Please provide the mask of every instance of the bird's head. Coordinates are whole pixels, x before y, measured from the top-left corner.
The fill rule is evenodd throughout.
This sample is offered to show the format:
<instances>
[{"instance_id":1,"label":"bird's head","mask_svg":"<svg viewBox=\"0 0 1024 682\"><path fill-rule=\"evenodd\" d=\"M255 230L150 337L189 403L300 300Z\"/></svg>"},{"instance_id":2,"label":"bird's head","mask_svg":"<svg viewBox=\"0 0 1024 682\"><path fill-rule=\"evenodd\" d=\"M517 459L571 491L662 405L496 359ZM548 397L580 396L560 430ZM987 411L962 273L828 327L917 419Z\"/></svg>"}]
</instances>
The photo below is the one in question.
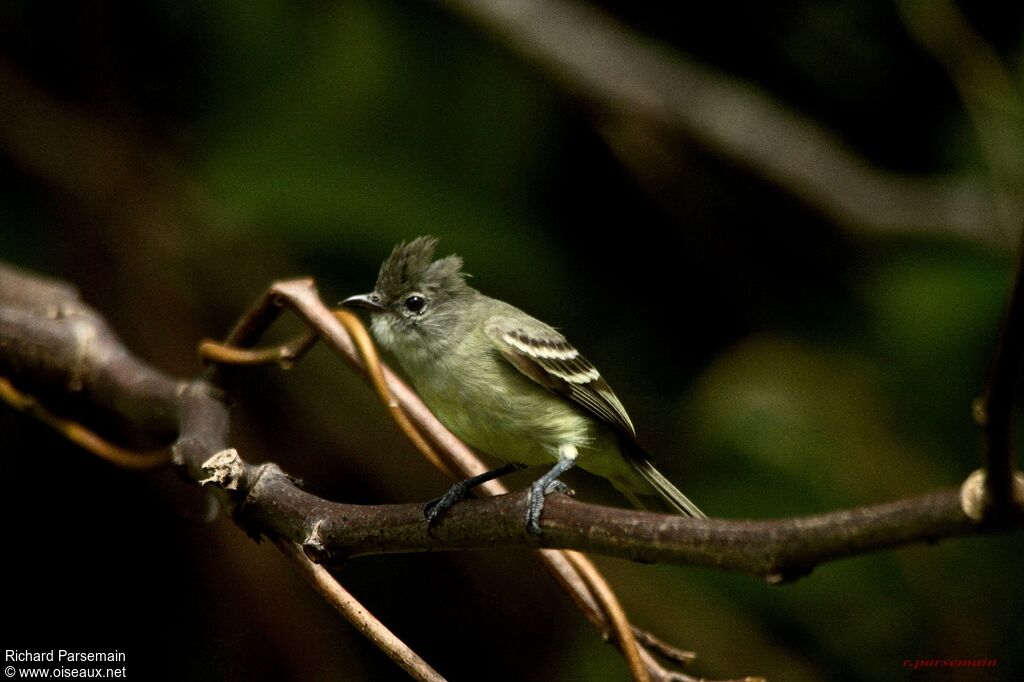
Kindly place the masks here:
<instances>
[{"instance_id":1,"label":"bird's head","mask_svg":"<svg viewBox=\"0 0 1024 682\"><path fill-rule=\"evenodd\" d=\"M406 343L421 343L426 336L429 340L444 338L453 329L458 318L459 304L472 290L465 282L461 258L453 255L434 260L433 256L438 240L431 236L421 236L409 242L398 243L381 266L375 287L371 293L353 296L342 301L341 305L366 309L371 312L372 329L379 342L389 348Z\"/></svg>"}]
</instances>

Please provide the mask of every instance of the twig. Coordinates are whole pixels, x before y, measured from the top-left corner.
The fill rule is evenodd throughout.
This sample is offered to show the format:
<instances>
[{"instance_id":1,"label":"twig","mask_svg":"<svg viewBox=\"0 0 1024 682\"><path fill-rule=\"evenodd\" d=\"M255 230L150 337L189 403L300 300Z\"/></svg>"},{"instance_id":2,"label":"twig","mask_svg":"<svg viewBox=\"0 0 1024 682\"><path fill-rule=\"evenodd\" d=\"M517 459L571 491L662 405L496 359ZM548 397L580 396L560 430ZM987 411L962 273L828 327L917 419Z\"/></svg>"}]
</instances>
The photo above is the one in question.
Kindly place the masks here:
<instances>
[{"instance_id":1,"label":"twig","mask_svg":"<svg viewBox=\"0 0 1024 682\"><path fill-rule=\"evenodd\" d=\"M1014 407L1024 359L1024 244L1022 242L990 370L987 386L982 398L975 401L974 410L975 419L982 428L984 437L983 460L986 475L984 480L985 496L982 512L996 519L1007 519L1016 505L1018 510L1024 508L1024 492L1015 502L1015 488L1021 485L1015 482L1013 460L1013 423Z\"/></svg>"},{"instance_id":2,"label":"twig","mask_svg":"<svg viewBox=\"0 0 1024 682\"><path fill-rule=\"evenodd\" d=\"M0 399L17 409L40 420L72 442L95 455L113 464L127 469L144 470L153 469L165 466L170 462L170 451L166 449L150 452L139 452L119 447L74 421L62 418L42 406L35 398L17 390L8 379L0 376Z\"/></svg>"},{"instance_id":3,"label":"twig","mask_svg":"<svg viewBox=\"0 0 1024 682\"><path fill-rule=\"evenodd\" d=\"M309 560L298 545L288 540L275 539L274 543L291 562L305 579L343 616L361 633L385 653L414 679L423 682L445 682L445 679L369 612L321 566Z\"/></svg>"},{"instance_id":4,"label":"twig","mask_svg":"<svg viewBox=\"0 0 1024 682\"><path fill-rule=\"evenodd\" d=\"M388 387L376 348L359 319L349 312L336 309L333 313L336 320L345 328L353 342L365 368L371 384L393 419L406 437L417 449L420 453L438 469L449 476L453 476L450 468L411 421L399 401L395 399Z\"/></svg>"},{"instance_id":5,"label":"twig","mask_svg":"<svg viewBox=\"0 0 1024 682\"><path fill-rule=\"evenodd\" d=\"M554 549L540 549L538 553L550 575L556 580L587 620L596 628L604 641L610 641L614 635L610 622L587 583L565 555L565 552ZM590 561L584 556L583 561ZM499 495L493 493L492 498Z\"/></svg>"},{"instance_id":6,"label":"twig","mask_svg":"<svg viewBox=\"0 0 1024 682\"><path fill-rule=\"evenodd\" d=\"M403 433L425 458L441 471L451 476L450 470L407 417L399 404L391 394L386 382L375 347L358 318L343 310L336 310L332 313L348 333L366 369L366 376L388 411ZM309 332L289 342L268 348L251 349L204 339L199 346L199 354L205 362L226 366L250 366L286 363L292 365L319 340L320 336L315 332Z\"/></svg>"},{"instance_id":7,"label":"twig","mask_svg":"<svg viewBox=\"0 0 1024 682\"><path fill-rule=\"evenodd\" d=\"M611 625L621 651L628 664L634 682L651 682L647 667L641 658L637 641L633 634L632 627L616 595L602 575L590 561L580 561L584 557L576 552L564 552L565 556L584 580L592 593L598 600Z\"/></svg>"},{"instance_id":8,"label":"twig","mask_svg":"<svg viewBox=\"0 0 1024 682\"><path fill-rule=\"evenodd\" d=\"M648 650L677 665L684 666L693 662L697 657L695 653L691 651L682 650L658 638L651 633L634 627L633 633L636 640Z\"/></svg>"},{"instance_id":9,"label":"twig","mask_svg":"<svg viewBox=\"0 0 1024 682\"><path fill-rule=\"evenodd\" d=\"M206 339L200 342L198 352L201 358L206 362L237 366L247 366L278 365L286 369L290 367L315 345L319 338L315 333L307 332L289 342L269 348L255 349L241 348Z\"/></svg>"}]
</instances>

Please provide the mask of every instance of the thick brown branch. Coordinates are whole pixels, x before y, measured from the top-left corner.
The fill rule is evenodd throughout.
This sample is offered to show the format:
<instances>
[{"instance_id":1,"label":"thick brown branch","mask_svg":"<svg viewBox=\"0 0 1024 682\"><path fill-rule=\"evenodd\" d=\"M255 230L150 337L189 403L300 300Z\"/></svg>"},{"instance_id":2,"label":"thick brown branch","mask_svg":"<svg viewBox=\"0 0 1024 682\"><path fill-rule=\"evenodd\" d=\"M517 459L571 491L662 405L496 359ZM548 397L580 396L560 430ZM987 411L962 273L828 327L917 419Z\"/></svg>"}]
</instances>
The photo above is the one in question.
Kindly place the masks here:
<instances>
[{"instance_id":1,"label":"thick brown branch","mask_svg":"<svg viewBox=\"0 0 1024 682\"><path fill-rule=\"evenodd\" d=\"M422 523L422 506L417 504L365 506L328 502L300 490L273 465L265 465L239 513L258 527L270 527L304 545L322 561L335 562L363 554L459 550L517 546L535 546L576 549L644 562L664 562L731 570L758 575L774 582L800 577L821 563L884 549L976 533L982 528L962 513L957 490L944 491L879 505L791 519L766 521L697 520L678 516L591 505L560 496L551 496L542 521L543 535L539 538L527 533L522 522L527 496L523 491L497 497L467 501L456 506L432 533ZM1024 521L1019 515L1014 521L1019 527Z\"/></svg>"},{"instance_id":2,"label":"thick brown branch","mask_svg":"<svg viewBox=\"0 0 1024 682\"><path fill-rule=\"evenodd\" d=\"M100 315L79 300L75 289L65 284L43 279L0 262L0 375L8 377L15 388L34 397L47 410L86 425L100 435L121 445L138 449L170 445L178 431L177 396L181 384L138 359L126 349Z\"/></svg>"}]
</instances>

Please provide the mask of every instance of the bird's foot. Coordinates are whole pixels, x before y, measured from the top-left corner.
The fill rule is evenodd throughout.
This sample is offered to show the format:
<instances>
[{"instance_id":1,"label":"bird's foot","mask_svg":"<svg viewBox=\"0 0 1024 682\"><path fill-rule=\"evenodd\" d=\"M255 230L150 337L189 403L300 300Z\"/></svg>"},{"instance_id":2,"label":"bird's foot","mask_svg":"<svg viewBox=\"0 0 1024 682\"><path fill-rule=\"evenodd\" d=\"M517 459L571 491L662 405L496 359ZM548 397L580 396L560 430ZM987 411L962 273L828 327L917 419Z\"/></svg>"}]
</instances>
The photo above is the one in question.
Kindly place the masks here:
<instances>
[{"instance_id":1,"label":"bird's foot","mask_svg":"<svg viewBox=\"0 0 1024 682\"><path fill-rule=\"evenodd\" d=\"M549 495L554 493L568 495L566 496L575 497L575 490L559 480L555 480L550 483L545 490L545 495Z\"/></svg>"},{"instance_id":2,"label":"bird's foot","mask_svg":"<svg viewBox=\"0 0 1024 682\"><path fill-rule=\"evenodd\" d=\"M435 527L455 504L468 496L470 490L486 482L525 468L524 464L511 462L491 470L463 480L452 485L444 495L429 502L424 507L424 513L429 529Z\"/></svg>"},{"instance_id":3,"label":"bird's foot","mask_svg":"<svg viewBox=\"0 0 1024 682\"><path fill-rule=\"evenodd\" d=\"M440 522L451 508L458 502L466 498L470 488L465 481L459 481L451 486L442 496L426 503L423 510L428 528L433 528Z\"/></svg>"},{"instance_id":4,"label":"bird's foot","mask_svg":"<svg viewBox=\"0 0 1024 682\"><path fill-rule=\"evenodd\" d=\"M545 497L550 494L557 493L574 496L575 492L571 487L556 479L546 483L542 480L538 480L531 485L527 503L526 526L527 532L538 537L543 534L540 524L540 518L543 511Z\"/></svg>"}]
</instances>

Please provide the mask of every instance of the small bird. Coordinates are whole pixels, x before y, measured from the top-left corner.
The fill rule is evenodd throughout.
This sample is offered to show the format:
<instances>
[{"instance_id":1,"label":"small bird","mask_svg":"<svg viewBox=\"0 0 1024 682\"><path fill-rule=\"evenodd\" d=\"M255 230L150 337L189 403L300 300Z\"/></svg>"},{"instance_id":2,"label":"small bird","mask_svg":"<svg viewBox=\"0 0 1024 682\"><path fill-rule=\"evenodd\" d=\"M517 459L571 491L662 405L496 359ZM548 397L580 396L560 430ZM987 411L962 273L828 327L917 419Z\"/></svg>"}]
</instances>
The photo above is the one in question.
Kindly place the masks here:
<instances>
[{"instance_id":1,"label":"small bird","mask_svg":"<svg viewBox=\"0 0 1024 682\"><path fill-rule=\"evenodd\" d=\"M473 447L507 463L503 466L453 485L446 494L428 504L424 512L431 527L473 487L526 466L553 464L549 471L531 484L525 525L530 533L539 534L545 494L567 490L558 477L577 465L607 479L637 507L646 508L638 496L660 496L669 507L690 517L705 518L704 514L652 465L650 458L637 443L635 429L623 405L595 367L555 329L507 303L484 295L467 284L458 255L433 260L437 238L425 236L397 245L381 267L373 293L348 297L341 305L369 309L372 334L380 345L393 354L427 406L450 431Z\"/></svg>"}]
</instances>

